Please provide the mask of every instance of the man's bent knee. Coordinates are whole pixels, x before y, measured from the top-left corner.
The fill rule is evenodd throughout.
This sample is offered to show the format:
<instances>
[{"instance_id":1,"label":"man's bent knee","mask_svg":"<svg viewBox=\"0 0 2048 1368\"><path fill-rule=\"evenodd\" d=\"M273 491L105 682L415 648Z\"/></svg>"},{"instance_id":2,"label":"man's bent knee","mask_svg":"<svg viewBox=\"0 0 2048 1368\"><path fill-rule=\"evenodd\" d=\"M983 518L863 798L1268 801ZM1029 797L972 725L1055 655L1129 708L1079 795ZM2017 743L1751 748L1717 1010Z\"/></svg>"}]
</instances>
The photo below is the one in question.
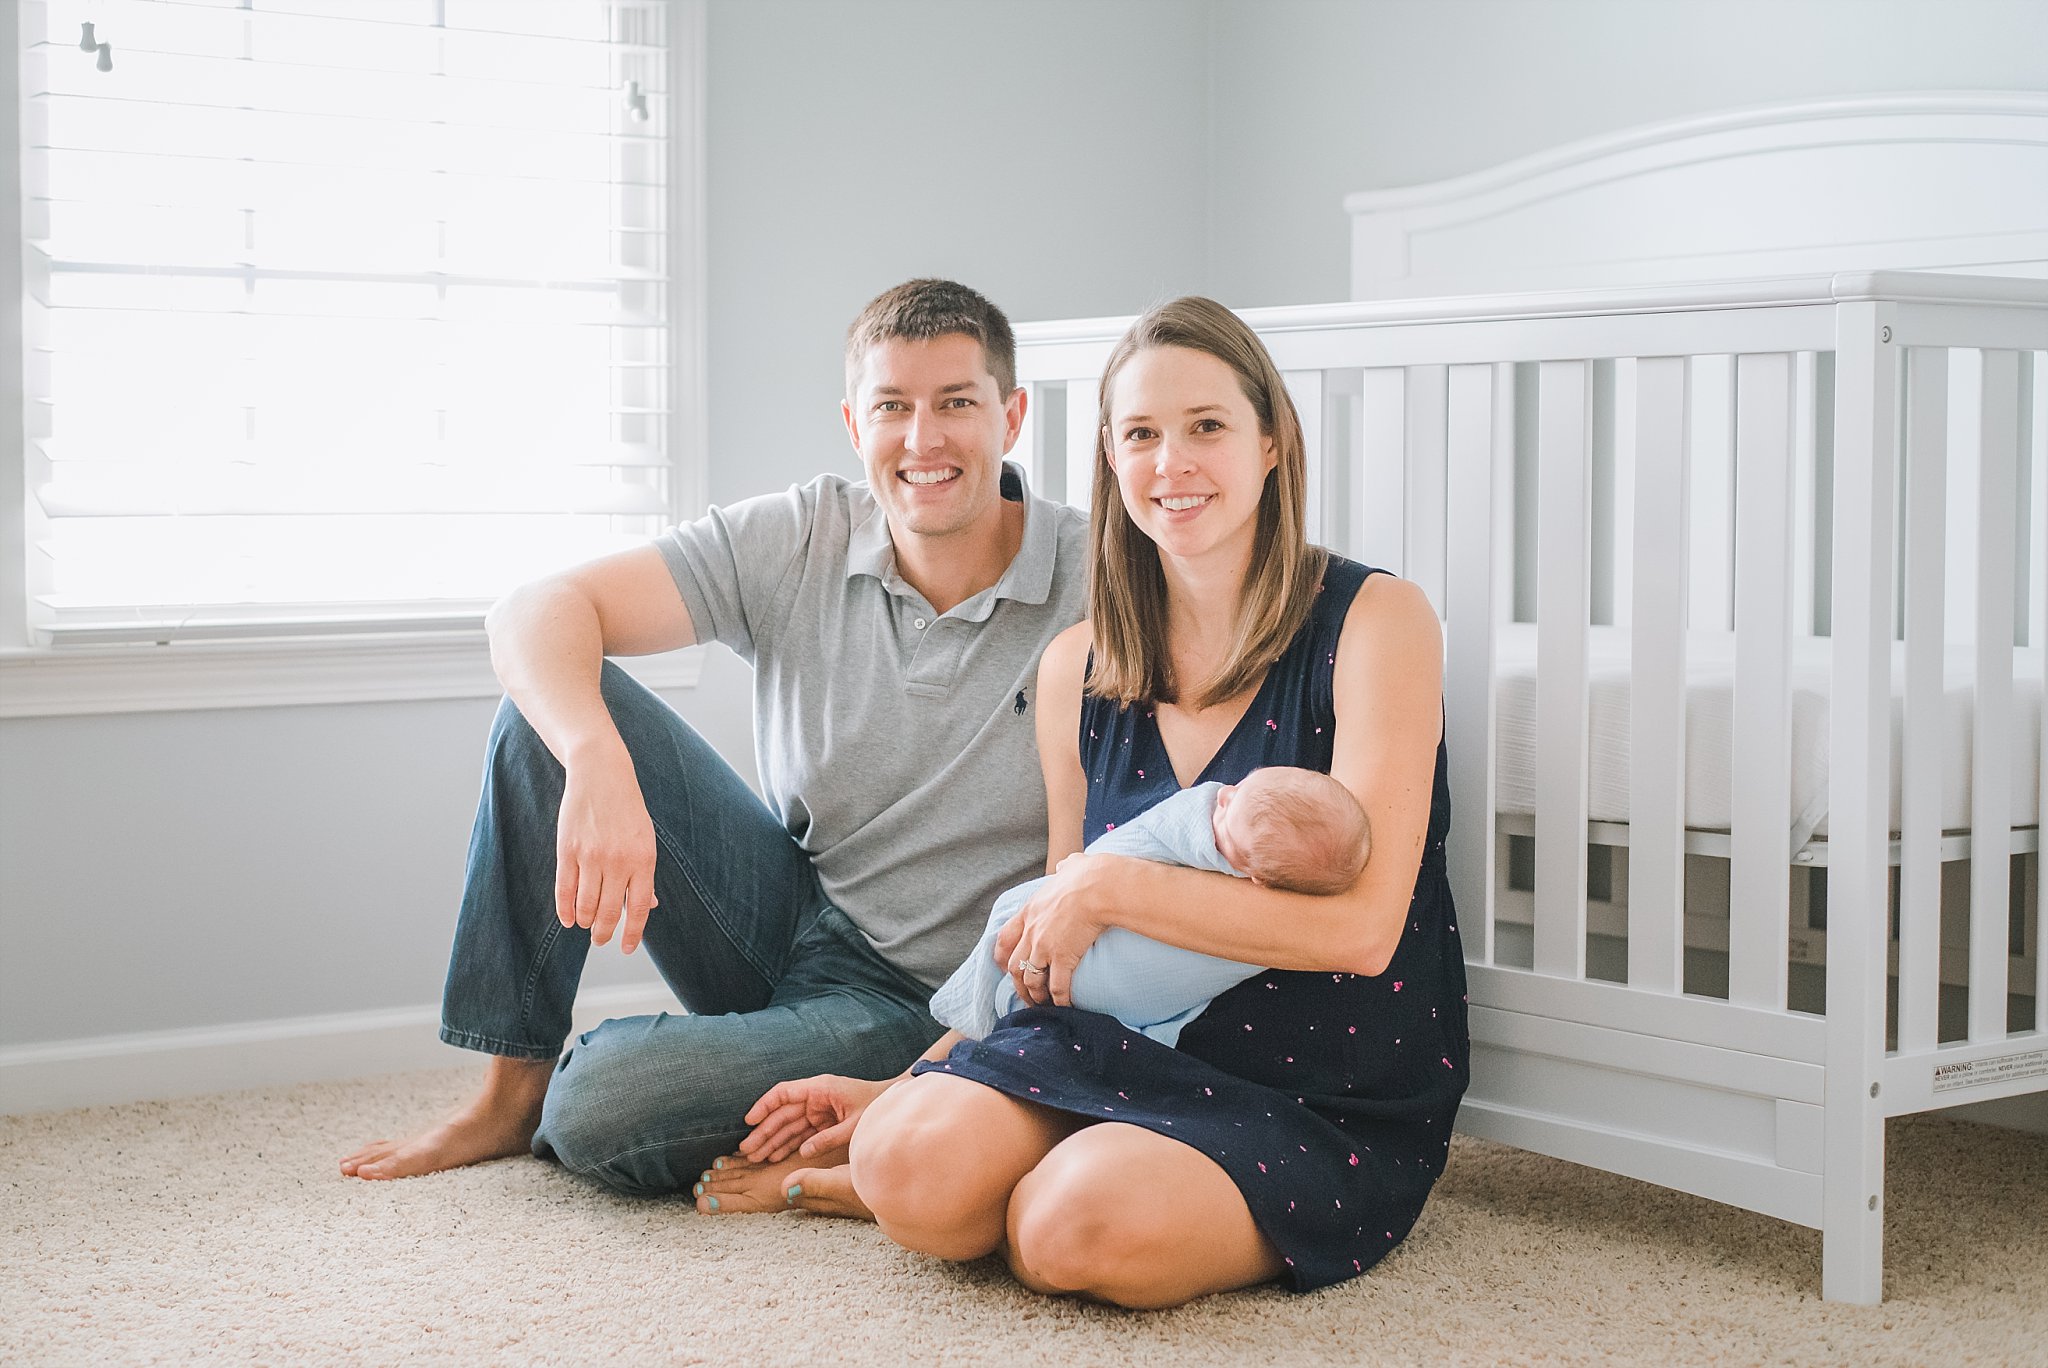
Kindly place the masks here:
<instances>
[{"instance_id":1,"label":"man's bent knee","mask_svg":"<svg viewBox=\"0 0 2048 1368\"><path fill-rule=\"evenodd\" d=\"M618 1067L608 1067L598 1033L583 1036L564 1057L551 1079L531 1151L625 1195L650 1196L686 1190L712 1159L731 1152L747 1131L738 1118L708 1118L698 1127L677 1116L676 1099L633 1087Z\"/></svg>"}]
</instances>

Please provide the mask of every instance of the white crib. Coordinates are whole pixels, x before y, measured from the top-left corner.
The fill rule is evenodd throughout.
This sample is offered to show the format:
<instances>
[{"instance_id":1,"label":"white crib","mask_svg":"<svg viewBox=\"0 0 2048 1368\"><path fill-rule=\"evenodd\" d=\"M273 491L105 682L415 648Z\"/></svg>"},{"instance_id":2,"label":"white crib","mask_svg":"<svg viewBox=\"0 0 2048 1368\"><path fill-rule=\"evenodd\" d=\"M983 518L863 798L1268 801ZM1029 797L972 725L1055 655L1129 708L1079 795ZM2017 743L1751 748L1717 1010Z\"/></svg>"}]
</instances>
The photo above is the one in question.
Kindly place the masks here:
<instances>
[{"instance_id":1,"label":"white crib","mask_svg":"<svg viewBox=\"0 0 2048 1368\"><path fill-rule=\"evenodd\" d=\"M1245 309L1285 373L1308 432L1312 526L1331 547L1417 579L1445 619L1453 878L1472 981L1473 1082L1459 1121L1464 1130L1823 1229L1825 1297L1874 1303L1880 1295L1886 1117L2048 1090L2048 953L2039 823L2048 803L2048 280L1861 269L1759 279ZM1905 266L2000 266L2041 275L2048 241L2048 97L1933 97L1756 111L1611 139L1453 185L1354 198L1356 293L1405 293L1447 258L1423 237L1471 227L1514 243L1516 212L1536 213L1549 260L1520 263L1524 277L1575 286L1590 268L1569 228L1568 200L1583 191L1604 224L1628 176L1668 206L1700 174L1718 198L1737 171L1776 185L1889 148L1930 187L1964 167L1946 228L1868 235L1863 249L1787 245L1713 252L1719 263L1888 252ZM1085 500L1101 364L1127 318L1023 326L1019 369L1034 415L1020 451L1046 492ZM2040 189L1990 196L2022 225L1992 224L1971 197L1987 145L2026 157ZM1853 176L1830 173L1818 234L1830 224Z\"/></svg>"}]
</instances>

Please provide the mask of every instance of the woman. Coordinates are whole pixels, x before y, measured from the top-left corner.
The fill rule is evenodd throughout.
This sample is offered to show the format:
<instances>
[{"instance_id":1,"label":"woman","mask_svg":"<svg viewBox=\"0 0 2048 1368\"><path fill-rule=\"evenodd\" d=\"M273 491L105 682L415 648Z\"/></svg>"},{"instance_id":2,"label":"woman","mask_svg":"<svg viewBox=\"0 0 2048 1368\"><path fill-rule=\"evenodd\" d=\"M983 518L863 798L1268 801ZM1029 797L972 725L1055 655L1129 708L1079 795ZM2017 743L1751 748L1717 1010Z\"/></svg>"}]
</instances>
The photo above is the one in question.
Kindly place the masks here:
<instances>
[{"instance_id":1,"label":"woman","mask_svg":"<svg viewBox=\"0 0 2048 1368\"><path fill-rule=\"evenodd\" d=\"M1025 1003L981 1041L945 1040L866 1108L851 1142L851 1184L890 1236L907 1247L954 1260L1001 1252L1026 1286L1149 1308L1280 1277L1301 1292L1362 1273L1406 1235L1442 1166L1468 1063L1462 962L1443 862L1448 807L1441 739L1441 636L1432 609L1414 586L1307 546L1304 535L1305 458L1298 420L1276 368L1253 332L1220 304L1188 297L1149 311L1119 342L1104 373L1092 519L1091 619L1057 638L1040 665L1038 736L1050 809L1049 880L996 944ZM1211 779L1234 781L1263 764L1328 771L1355 794L1375 833L1373 858L1349 889L1327 897L1285 892L1211 873L1078 853L1086 842L1180 788ZM1110 925L1225 958L1274 966L1220 995L1169 1050L1104 1016L1067 1007L1069 977L1084 951ZM778 1154L792 1136L860 1112L867 1094L804 1108L799 1089L756 1108Z\"/></svg>"}]
</instances>

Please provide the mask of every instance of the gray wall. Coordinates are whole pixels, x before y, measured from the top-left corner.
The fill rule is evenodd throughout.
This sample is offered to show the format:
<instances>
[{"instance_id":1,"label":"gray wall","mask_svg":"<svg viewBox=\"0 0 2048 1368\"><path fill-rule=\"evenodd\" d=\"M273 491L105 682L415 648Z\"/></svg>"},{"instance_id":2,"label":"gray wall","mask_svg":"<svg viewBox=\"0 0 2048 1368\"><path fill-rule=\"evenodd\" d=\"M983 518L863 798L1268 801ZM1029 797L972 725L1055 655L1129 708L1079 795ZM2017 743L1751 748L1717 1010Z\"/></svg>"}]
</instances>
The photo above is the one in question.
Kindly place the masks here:
<instances>
[{"instance_id":1,"label":"gray wall","mask_svg":"<svg viewBox=\"0 0 2048 1368\"><path fill-rule=\"evenodd\" d=\"M1933 87L2048 87L2048 7L2031 0L1321 0L882 0L876 3L712 0L709 19L710 494L724 502L855 463L837 418L840 334L864 299L909 274L953 274L983 288L1021 319L1131 312L1172 293L1203 289L1239 306L1342 298L1348 282L1344 192L1457 174L1576 137L1692 112L1810 94ZM490 702L470 700L0 722L0 1046L304 1014L419 1005L438 996ZM751 773L747 671L717 651L700 686L671 700ZM646 964L600 953L586 982L605 985L649 978Z\"/></svg>"},{"instance_id":2,"label":"gray wall","mask_svg":"<svg viewBox=\"0 0 2048 1368\"><path fill-rule=\"evenodd\" d=\"M1155 300L1206 285L1208 4L1171 0L932 1L714 0L709 22L711 499L717 503L799 482L825 469L858 472L838 411L843 333L865 301L902 279L929 274L957 278L989 294L1017 321L1136 312Z\"/></svg>"},{"instance_id":3,"label":"gray wall","mask_svg":"<svg viewBox=\"0 0 2048 1368\"><path fill-rule=\"evenodd\" d=\"M1348 192L1410 184L1474 171L1573 140L1647 123L1740 106L1818 96L1933 89L2048 89L2048 5L2038 0L1369 0L1226 0L1216 6L1210 286L1222 301L1237 307L1344 299L1349 289L1348 230L1340 202Z\"/></svg>"}]
</instances>

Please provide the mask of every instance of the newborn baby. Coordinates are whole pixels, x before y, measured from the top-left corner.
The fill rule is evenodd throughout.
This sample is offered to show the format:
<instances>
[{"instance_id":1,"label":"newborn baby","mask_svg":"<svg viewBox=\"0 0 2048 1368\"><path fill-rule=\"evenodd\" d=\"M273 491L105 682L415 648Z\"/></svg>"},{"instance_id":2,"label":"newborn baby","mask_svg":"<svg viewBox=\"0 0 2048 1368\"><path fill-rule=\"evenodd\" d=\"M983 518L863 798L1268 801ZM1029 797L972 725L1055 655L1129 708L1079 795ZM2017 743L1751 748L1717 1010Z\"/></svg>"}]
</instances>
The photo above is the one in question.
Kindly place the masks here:
<instances>
[{"instance_id":1,"label":"newborn baby","mask_svg":"<svg viewBox=\"0 0 2048 1368\"><path fill-rule=\"evenodd\" d=\"M1255 769L1239 784L1206 783L1178 792L1086 846L1089 854L1116 854L1226 873L1276 888L1311 894L1329 894L1351 887L1369 858L1368 820L1349 790L1326 774L1290 766ZM1110 928L1085 953L1072 977L1072 1005L1109 1015L1165 1045L1174 1046L1183 1027L1202 1012L1213 997L1263 968L1168 945L1124 928ZM992 959L997 935L1037 889L1042 877L1011 888L997 898L981 941L932 999L931 1012L940 1023L977 1039L987 1034L997 1018L1023 1007L1012 980Z\"/></svg>"}]
</instances>

